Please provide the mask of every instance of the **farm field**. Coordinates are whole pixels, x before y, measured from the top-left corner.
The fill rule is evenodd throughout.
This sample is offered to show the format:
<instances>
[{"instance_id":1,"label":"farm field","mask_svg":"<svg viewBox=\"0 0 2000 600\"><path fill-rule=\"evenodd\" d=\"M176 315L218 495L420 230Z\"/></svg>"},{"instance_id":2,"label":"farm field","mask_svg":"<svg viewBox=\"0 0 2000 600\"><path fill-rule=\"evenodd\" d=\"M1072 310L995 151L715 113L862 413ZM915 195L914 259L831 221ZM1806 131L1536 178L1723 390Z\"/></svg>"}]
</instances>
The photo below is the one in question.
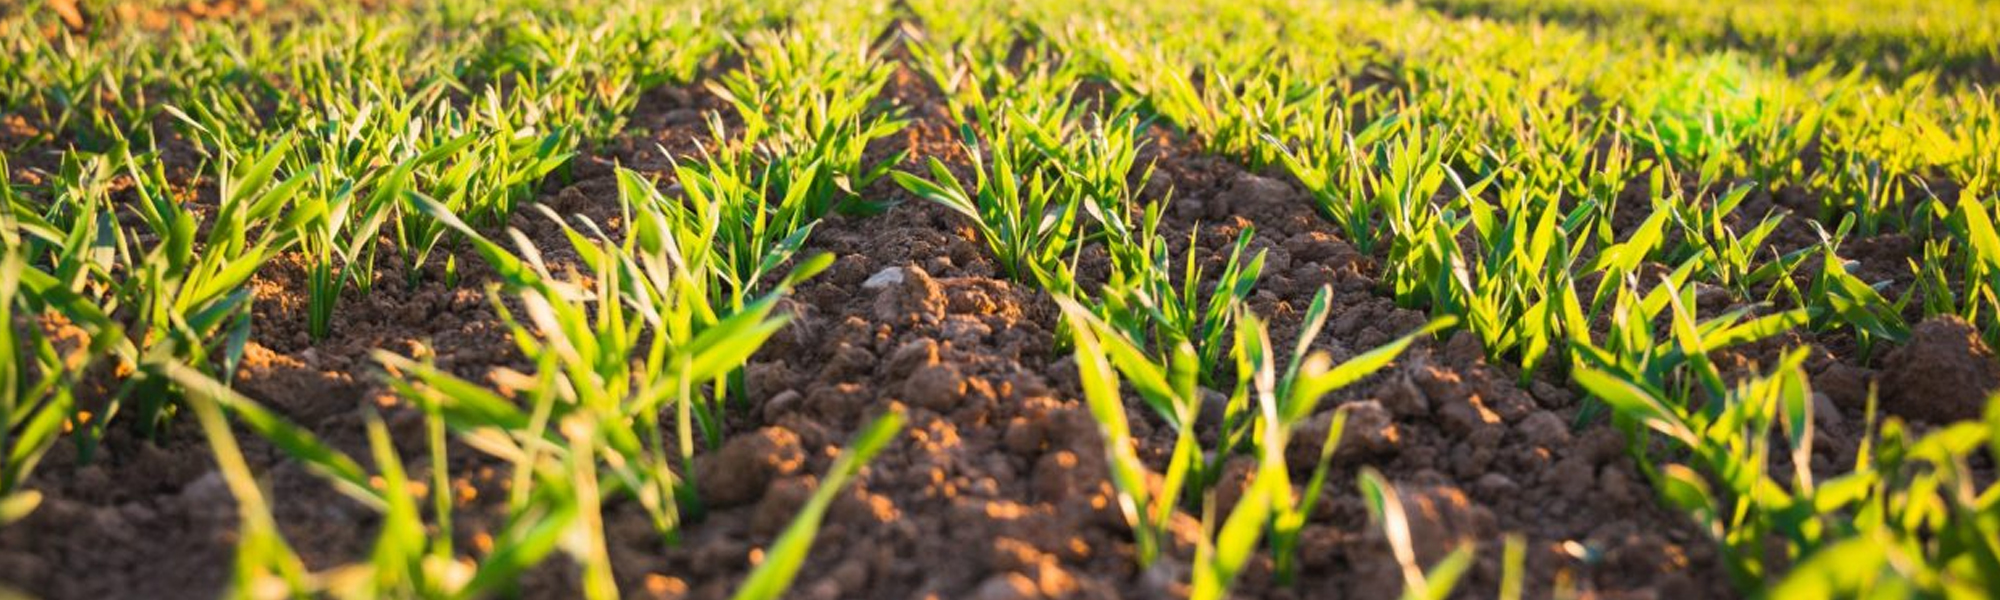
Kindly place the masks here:
<instances>
[{"instance_id":1,"label":"farm field","mask_svg":"<svg viewBox=\"0 0 2000 600\"><path fill-rule=\"evenodd\" d=\"M2000 6L1985 1L1201 0L1174 3L908 0L299 0L0 0L0 598L807 598L1994 598L2000 587L2000 90Z\"/></svg>"}]
</instances>

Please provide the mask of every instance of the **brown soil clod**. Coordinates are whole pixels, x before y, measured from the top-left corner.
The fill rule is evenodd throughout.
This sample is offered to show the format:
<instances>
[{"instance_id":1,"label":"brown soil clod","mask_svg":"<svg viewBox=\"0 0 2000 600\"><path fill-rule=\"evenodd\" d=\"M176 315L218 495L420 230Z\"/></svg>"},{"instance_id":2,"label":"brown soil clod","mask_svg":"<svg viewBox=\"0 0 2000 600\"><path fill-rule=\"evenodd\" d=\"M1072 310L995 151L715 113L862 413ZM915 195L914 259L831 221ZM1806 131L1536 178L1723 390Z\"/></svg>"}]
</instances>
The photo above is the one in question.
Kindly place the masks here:
<instances>
[{"instance_id":1,"label":"brown soil clod","mask_svg":"<svg viewBox=\"0 0 2000 600\"><path fill-rule=\"evenodd\" d=\"M1890 413L1933 423L1945 423L1978 417L1988 397L2000 388L2000 363L1980 339L1971 325L1955 317L1942 317L1920 323L1913 330L1908 343L1885 356L1880 389L1883 408Z\"/></svg>"},{"instance_id":2,"label":"brown soil clod","mask_svg":"<svg viewBox=\"0 0 2000 600\"><path fill-rule=\"evenodd\" d=\"M741 433L731 437L718 452L702 457L697 463L695 480L704 501L717 506L732 506L749 502L761 496L773 477L794 474L803 466L804 457L798 436L788 429L772 427L753 432Z\"/></svg>"}]
</instances>

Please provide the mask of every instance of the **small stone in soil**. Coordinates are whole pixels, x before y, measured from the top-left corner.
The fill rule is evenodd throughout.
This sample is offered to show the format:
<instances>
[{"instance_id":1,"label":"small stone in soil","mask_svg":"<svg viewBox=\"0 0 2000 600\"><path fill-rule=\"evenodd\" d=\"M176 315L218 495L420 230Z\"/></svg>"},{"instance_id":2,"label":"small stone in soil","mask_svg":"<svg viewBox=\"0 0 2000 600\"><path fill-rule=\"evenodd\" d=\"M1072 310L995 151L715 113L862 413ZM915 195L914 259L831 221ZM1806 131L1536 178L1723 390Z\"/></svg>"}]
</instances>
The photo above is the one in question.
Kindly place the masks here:
<instances>
[{"instance_id":1,"label":"small stone in soil","mask_svg":"<svg viewBox=\"0 0 2000 600\"><path fill-rule=\"evenodd\" d=\"M865 289L878 289L902 283L904 279L902 267L887 267L870 276L861 286Z\"/></svg>"}]
</instances>

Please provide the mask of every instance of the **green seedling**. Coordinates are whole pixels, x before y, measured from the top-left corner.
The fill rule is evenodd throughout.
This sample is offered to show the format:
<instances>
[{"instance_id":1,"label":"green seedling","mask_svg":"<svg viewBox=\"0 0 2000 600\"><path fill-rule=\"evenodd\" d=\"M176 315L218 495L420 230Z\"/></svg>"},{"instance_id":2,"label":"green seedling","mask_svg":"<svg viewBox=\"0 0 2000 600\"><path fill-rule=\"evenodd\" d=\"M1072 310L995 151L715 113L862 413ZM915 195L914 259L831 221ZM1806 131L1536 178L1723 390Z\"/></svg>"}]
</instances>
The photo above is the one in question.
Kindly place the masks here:
<instances>
[{"instance_id":1,"label":"green seedling","mask_svg":"<svg viewBox=\"0 0 2000 600\"><path fill-rule=\"evenodd\" d=\"M899 171L891 172L896 182L912 194L944 206L972 221L981 238L997 258L1004 275L1009 279L1041 285L1055 273L1077 237L1079 208L1083 205L1076 191L1039 169L1022 170L1017 157L1021 142L999 133L982 143L969 138L963 143L976 177L969 191L943 162L934 157L928 159L930 179Z\"/></svg>"}]
</instances>

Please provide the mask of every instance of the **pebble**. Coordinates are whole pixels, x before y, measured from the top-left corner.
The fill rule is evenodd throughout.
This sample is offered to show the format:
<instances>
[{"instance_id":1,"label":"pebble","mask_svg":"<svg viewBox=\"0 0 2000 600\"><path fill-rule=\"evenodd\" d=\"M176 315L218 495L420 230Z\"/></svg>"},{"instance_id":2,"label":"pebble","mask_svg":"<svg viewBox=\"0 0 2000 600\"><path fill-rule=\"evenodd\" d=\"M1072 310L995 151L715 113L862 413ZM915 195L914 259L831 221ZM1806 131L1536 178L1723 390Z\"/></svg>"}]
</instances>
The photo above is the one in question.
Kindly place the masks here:
<instances>
[{"instance_id":1,"label":"pebble","mask_svg":"<svg viewBox=\"0 0 2000 600\"><path fill-rule=\"evenodd\" d=\"M863 282L862 287L866 289L879 289L902 283L904 279L904 272L902 268L891 266L883 269L875 273Z\"/></svg>"}]
</instances>

